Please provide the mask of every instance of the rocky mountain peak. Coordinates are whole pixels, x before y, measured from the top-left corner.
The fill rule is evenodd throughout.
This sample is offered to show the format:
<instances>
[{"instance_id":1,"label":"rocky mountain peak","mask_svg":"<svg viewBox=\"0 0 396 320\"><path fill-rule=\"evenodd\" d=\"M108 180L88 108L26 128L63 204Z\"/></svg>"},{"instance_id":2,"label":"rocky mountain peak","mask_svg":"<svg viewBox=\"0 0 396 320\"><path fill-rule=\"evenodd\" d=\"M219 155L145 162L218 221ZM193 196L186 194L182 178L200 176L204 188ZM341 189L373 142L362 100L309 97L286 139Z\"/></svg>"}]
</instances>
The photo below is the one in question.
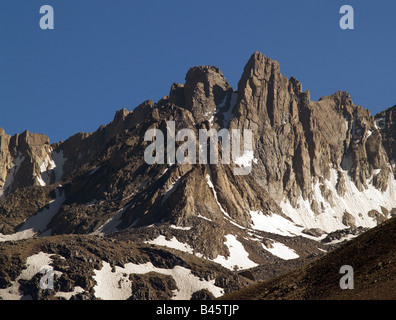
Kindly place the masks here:
<instances>
[{"instance_id":1,"label":"rocky mountain peak","mask_svg":"<svg viewBox=\"0 0 396 320\"><path fill-rule=\"evenodd\" d=\"M270 77L280 73L279 63L275 60L272 59L257 51L251 55L251 56L244 68L244 71L241 78L242 82L245 82L247 78L261 80L266 79L266 81L269 81Z\"/></svg>"},{"instance_id":2,"label":"rocky mountain peak","mask_svg":"<svg viewBox=\"0 0 396 320\"><path fill-rule=\"evenodd\" d=\"M349 106L353 104L352 101L352 99L349 93L345 91L340 91L342 90L338 91L329 96L320 97L319 100L320 101L328 99L332 99L338 106Z\"/></svg>"},{"instance_id":3,"label":"rocky mountain peak","mask_svg":"<svg viewBox=\"0 0 396 320\"><path fill-rule=\"evenodd\" d=\"M302 87L301 83L295 78L291 78L290 81L280 73L279 63L265 56L259 52L255 52L250 58L244 69L244 71L238 84L238 103L236 108L240 124L244 122L243 126L247 126L248 121L250 126L260 127L260 131L265 129L265 127L257 124L264 122L271 126L277 126L292 121L297 120L298 108L298 102L304 98L301 91ZM308 98L309 100L309 94L307 91Z\"/></svg>"},{"instance_id":4,"label":"rocky mountain peak","mask_svg":"<svg viewBox=\"0 0 396 320\"><path fill-rule=\"evenodd\" d=\"M183 89L184 97L184 107L192 113L197 122L201 122L210 118L216 110L216 108L223 100L227 92L232 91L231 87L225 79L219 68L212 66L198 66L192 68L187 72Z\"/></svg>"}]
</instances>

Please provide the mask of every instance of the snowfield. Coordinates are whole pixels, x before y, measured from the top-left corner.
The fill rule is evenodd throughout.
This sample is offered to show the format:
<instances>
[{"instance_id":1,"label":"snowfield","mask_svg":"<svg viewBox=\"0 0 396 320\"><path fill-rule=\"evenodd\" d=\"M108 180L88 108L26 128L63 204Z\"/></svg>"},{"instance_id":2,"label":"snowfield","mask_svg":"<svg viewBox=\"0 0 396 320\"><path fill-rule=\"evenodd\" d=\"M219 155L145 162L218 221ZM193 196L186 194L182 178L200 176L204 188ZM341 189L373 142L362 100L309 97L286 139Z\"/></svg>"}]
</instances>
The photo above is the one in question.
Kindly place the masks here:
<instances>
[{"instance_id":1,"label":"snowfield","mask_svg":"<svg viewBox=\"0 0 396 320\"><path fill-rule=\"evenodd\" d=\"M347 171L343 171L345 182L346 191L343 197L338 195L335 187L337 183L337 173L336 169L331 169L330 180L325 180L325 186L331 191L333 199L333 206L324 198L321 192L319 183L313 184L314 198L319 206L323 208L318 215L313 212L309 201L303 199L301 195L297 200L297 206L293 207L288 199L283 199L280 204L283 211L286 215L292 219L295 224L301 225L305 228L319 228L328 233L338 230L348 228L342 222L345 211L350 213L355 220L355 225L365 227L371 228L375 227L378 223L371 217L367 215L370 210L375 210L381 213L382 209L381 206L390 210L396 206L396 181L391 173L389 176L387 191L383 192L375 188L372 184L371 179L367 181L368 188L360 192L357 188L355 184L348 175Z\"/></svg>"}]
</instances>

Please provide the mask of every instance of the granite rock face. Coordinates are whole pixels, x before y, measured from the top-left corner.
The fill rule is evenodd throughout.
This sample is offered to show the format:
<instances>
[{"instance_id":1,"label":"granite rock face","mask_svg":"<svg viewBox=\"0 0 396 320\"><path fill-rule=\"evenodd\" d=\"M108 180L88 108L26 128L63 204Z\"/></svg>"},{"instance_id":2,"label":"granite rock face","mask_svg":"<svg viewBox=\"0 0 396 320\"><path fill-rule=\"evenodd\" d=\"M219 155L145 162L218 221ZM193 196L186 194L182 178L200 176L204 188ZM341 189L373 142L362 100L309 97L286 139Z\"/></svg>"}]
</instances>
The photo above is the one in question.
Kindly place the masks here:
<instances>
[{"instance_id":1,"label":"granite rock face","mask_svg":"<svg viewBox=\"0 0 396 320\"><path fill-rule=\"evenodd\" d=\"M49 143L49 138L42 134L37 134L26 131L21 134L17 134L13 136L7 135L4 130L0 128L0 196L3 194L9 194L18 189L36 185L44 186L53 182L53 177L51 173L54 164L49 156L52 148Z\"/></svg>"},{"instance_id":2,"label":"granite rock face","mask_svg":"<svg viewBox=\"0 0 396 320\"><path fill-rule=\"evenodd\" d=\"M183 92L185 100L183 104L179 105L184 107L191 112L197 123L207 120L213 113L224 98L226 93L233 90L232 89L225 79L221 71L217 67L205 66L198 67L194 67L189 70L186 76L186 81Z\"/></svg>"},{"instance_id":3,"label":"granite rock face","mask_svg":"<svg viewBox=\"0 0 396 320\"><path fill-rule=\"evenodd\" d=\"M375 122L377 127L381 133L382 143L384 146L391 164L394 174L396 174L395 170L396 156L396 105L376 115L375 116Z\"/></svg>"}]
</instances>

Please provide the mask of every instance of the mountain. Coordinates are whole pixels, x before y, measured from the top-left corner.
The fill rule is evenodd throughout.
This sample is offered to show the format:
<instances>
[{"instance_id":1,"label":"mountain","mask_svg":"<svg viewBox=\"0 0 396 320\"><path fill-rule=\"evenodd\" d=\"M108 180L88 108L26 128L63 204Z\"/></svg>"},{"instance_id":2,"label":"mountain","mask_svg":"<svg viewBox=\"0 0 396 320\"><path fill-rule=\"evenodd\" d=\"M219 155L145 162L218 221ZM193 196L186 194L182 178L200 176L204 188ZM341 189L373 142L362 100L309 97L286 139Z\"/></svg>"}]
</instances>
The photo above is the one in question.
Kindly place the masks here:
<instances>
[{"instance_id":1,"label":"mountain","mask_svg":"<svg viewBox=\"0 0 396 320\"><path fill-rule=\"evenodd\" d=\"M289 80L281 74L278 62L256 51L246 64L236 91L230 86L220 70L213 66L192 67L187 73L184 84L173 83L169 95L156 102L146 101L131 111L124 109L117 111L113 120L92 133L79 133L62 142L50 145L48 137L27 132L11 137L0 131L0 238L6 248L15 241L34 242L37 236L41 239L70 239L73 234L83 238L97 237L103 242L114 241L157 246L161 250L177 249L211 267L214 262L227 269L231 277L260 280L268 279L317 259L338 246L341 241L352 238L384 222L396 213L395 143L394 107L374 116L366 109L353 103L348 93L340 91L312 102L308 91L303 91L301 83L292 76ZM204 144L195 138L189 150L205 155L195 162L181 163L172 157L172 138L184 131L195 137L211 129L218 133L223 129L239 132L246 138L251 131L251 150L247 148L227 163L227 140L223 137L216 142L218 163L213 165L210 151L203 154ZM166 162L150 164L146 161L145 152L152 144L145 136L152 128L165 134L163 149L156 152L159 160L162 153ZM16 270L8 280L3 280L4 287L10 286L19 274ZM173 147L179 151L187 136L182 136ZM81 287L92 294L92 286ZM132 258L125 263L136 263Z\"/></svg>"}]
</instances>

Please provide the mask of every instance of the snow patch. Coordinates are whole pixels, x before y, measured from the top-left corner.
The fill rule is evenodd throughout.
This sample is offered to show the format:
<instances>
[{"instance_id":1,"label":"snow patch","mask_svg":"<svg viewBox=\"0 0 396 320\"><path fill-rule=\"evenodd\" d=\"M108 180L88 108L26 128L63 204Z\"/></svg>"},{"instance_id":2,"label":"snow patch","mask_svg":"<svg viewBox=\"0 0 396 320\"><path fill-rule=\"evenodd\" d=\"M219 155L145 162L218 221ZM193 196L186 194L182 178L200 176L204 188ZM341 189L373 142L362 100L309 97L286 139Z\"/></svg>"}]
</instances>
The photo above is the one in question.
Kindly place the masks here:
<instances>
[{"instance_id":1,"label":"snow patch","mask_svg":"<svg viewBox=\"0 0 396 320\"><path fill-rule=\"evenodd\" d=\"M118 231L117 227L121 221L121 218L123 214L130 205L127 205L116 213L113 217L109 218L106 222L92 233L93 234L97 235L101 235L101 236L110 234Z\"/></svg>"},{"instance_id":2,"label":"snow patch","mask_svg":"<svg viewBox=\"0 0 396 320\"><path fill-rule=\"evenodd\" d=\"M240 269L248 269L254 267L259 265L251 260L250 261L248 252L244 248L242 243L238 241L234 235L230 234L225 236L226 240L225 245L228 247L230 255L227 257L219 255L215 259L211 260L220 264L224 267L231 270Z\"/></svg>"},{"instance_id":3,"label":"snow patch","mask_svg":"<svg viewBox=\"0 0 396 320\"><path fill-rule=\"evenodd\" d=\"M112 268L108 262L103 261L103 266L101 270L94 270L95 275L93 277L97 283L94 289L96 297L106 300L126 300L131 296L132 292L131 286L132 282L129 279L129 274L145 274L151 272L155 272L171 276L175 281L178 289L173 291L174 295L173 300L189 300L192 294L198 290L207 289L216 297L218 297L224 294L224 290L213 283L215 283L215 279L208 281L202 280L191 273L191 270L180 266L176 266L172 269L157 268L150 262L143 264L126 263L124 267L115 266L115 272L112 272Z\"/></svg>"},{"instance_id":4,"label":"snow patch","mask_svg":"<svg viewBox=\"0 0 396 320\"><path fill-rule=\"evenodd\" d=\"M20 287L19 280L31 280L36 274L40 273L44 275L43 271L53 267L50 266L53 261L51 257L53 254L42 252L40 252L31 256L27 257L26 264L26 268L22 270L21 274L13 281L11 286L4 289L0 289L0 297L4 300L30 300L33 298L29 295L23 295ZM74 295L85 291L82 287L76 286L72 292L63 292L59 291L55 293L55 297L62 297L68 300ZM63 273L59 271L56 271L52 269L53 275L60 277Z\"/></svg>"},{"instance_id":5,"label":"snow patch","mask_svg":"<svg viewBox=\"0 0 396 320\"><path fill-rule=\"evenodd\" d=\"M11 286L4 289L0 289L0 297L5 300L19 300L23 299L24 300L31 299L31 295L25 296L23 295L20 290L19 280L30 280L45 267L49 265L53 260L49 257L54 254L43 253L45 252L41 252L28 257L26 263L26 268L22 270L21 274L13 281ZM55 274L58 271L54 271Z\"/></svg>"},{"instance_id":6,"label":"snow patch","mask_svg":"<svg viewBox=\"0 0 396 320\"><path fill-rule=\"evenodd\" d=\"M364 137L364 139L366 139L372 135L372 130L368 129L365 134Z\"/></svg>"},{"instance_id":7,"label":"snow patch","mask_svg":"<svg viewBox=\"0 0 396 320\"><path fill-rule=\"evenodd\" d=\"M75 286L73 291L69 292L62 292L60 291L56 292L55 297L61 297L66 299L67 300L68 300L73 296L79 293L83 293L85 291L82 287L78 286Z\"/></svg>"},{"instance_id":8,"label":"snow patch","mask_svg":"<svg viewBox=\"0 0 396 320\"><path fill-rule=\"evenodd\" d=\"M282 243L270 240L273 241L272 246L271 248L267 248L263 243L262 245L265 250L278 257L285 260L289 260L299 258L299 255L292 249L288 247Z\"/></svg>"},{"instance_id":9,"label":"snow patch","mask_svg":"<svg viewBox=\"0 0 396 320\"><path fill-rule=\"evenodd\" d=\"M36 178L40 186L46 186L47 184L42 178L41 176L36 176Z\"/></svg>"},{"instance_id":10,"label":"snow patch","mask_svg":"<svg viewBox=\"0 0 396 320\"><path fill-rule=\"evenodd\" d=\"M340 243L340 242L352 240L353 238L357 237L357 235L349 234L344 236L339 239L335 239L329 242L326 242L325 245L330 245Z\"/></svg>"},{"instance_id":11,"label":"snow patch","mask_svg":"<svg viewBox=\"0 0 396 320\"><path fill-rule=\"evenodd\" d=\"M296 224L289 220L277 214L268 215L264 215L261 211L250 211L250 215L253 223L251 227L256 230L277 234L284 236L308 236L302 233L303 227L296 226Z\"/></svg>"},{"instance_id":12,"label":"snow patch","mask_svg":"<svg viewBox=\"0 0 396 320\"><path fill-rule=\"evenodd\" d=\"M224 213L225 216L231 219L231 218L228 214L223 208L219 201L218 200L216 191L212 182L211 178L209 174L208 175L207 173L206 178L207 183L212 190L214 197L222 213Z\"/></svg>"},{"instance_id":13,"label":"snow patch","mask_svg":"<svg viewBox=\"0 0 396 320\"><path fill-rule=\"evenodd\" d=\"M169 241L164 235L159 235L156 239L149 241L145 241L145 243L150 244L162 246L175 249L192 254L194 254L194 249L189 245L185 243L178 241L176 237L172 237ZM202 257L202 255L200 254L196 254L197 256Z\"/></svg>"},{"instance_id":14,"label":"snow patch","mask_svg":"<svg viewBox=\"0 0 396 320\"><path fill-rule=\"evenodd\" d=\"M56 167L56 163L51 159L49 154L47 154L44 160L40 166L40 173L41 174L36 177L40 185L43 186L49 185L51 182L51 174L54 170Z\"/></svg>"},{"instance_id":15,"label":"snow patch","mask_svg":"<svg viewBox=\"0 0 396 320\"><path fill-rule=\"evenodd\" d=\"M181 230L185 230L186 231L191 230L192 227L183 227L174 225L170 225L170 228Z\"/></svg>"},{"instance_id":16,"label":"snow patch","mask_svg":"<svg viewBox=\"0 0 396 320\"><path fill-rule=\"evenodd\" d=\"M206 217L199 214L196 216L202 219L206 220L210 222L212 222L214 221Z\"/></svg>"},{"instance_id":17,"label":"snow patch","mask_svg":"<svg viewBox=\"0 0 396 320\"><path fill-rule=\"evenodd\" d=\"M55 166L53 169L55 176L55 182L56 182L60 181L63 175L63 167L67 159L64 157L63 150L60 150L57 152L54 151L51 153L53 161L55 165Z\"/></svg>"},{"instance_id":18,"label":"snow patch","mask_svg":"<svg viewBox=\"0 0 396 320\"><path fill-rule=\"evenodd\" d=\"M383 129L385 125L385 119L386 118L383 117L375 119L375 125L376 129Z\"/></svg>"},{"instance_id":19,"label":"snow patch","mask_svg":"<svg viewBox=\"0 0 396 320\"><path fill-rule=\"evenodd\" d=\"M252 166L252 162L256 164L258 160L255 157L254 159L254 154L252 150L246 150L241 156L237 157L233 162L241 167L250 167Z\"/></svg>"},{"instance_id":20,"label":"snow patch","mask_svg":"<svg viewBox=\"0 0 396 320\"><path fill-rule=\"evenodd\" d=\"M232 92L231 95L229 108L224 112L222 114L224 119L223 120L223 127L226 128L233 117L233 109L236 104L238 97L238 93L236 92ZM221 101L219 105L217 105L212 115L209 119L209 122L212 127L213 125L215 116L220 113L223 108L225 107L229 94L226 94L222 101ZM209 112L204 115L207 116L210 114Z\"/></svg>"}]
</instances>

